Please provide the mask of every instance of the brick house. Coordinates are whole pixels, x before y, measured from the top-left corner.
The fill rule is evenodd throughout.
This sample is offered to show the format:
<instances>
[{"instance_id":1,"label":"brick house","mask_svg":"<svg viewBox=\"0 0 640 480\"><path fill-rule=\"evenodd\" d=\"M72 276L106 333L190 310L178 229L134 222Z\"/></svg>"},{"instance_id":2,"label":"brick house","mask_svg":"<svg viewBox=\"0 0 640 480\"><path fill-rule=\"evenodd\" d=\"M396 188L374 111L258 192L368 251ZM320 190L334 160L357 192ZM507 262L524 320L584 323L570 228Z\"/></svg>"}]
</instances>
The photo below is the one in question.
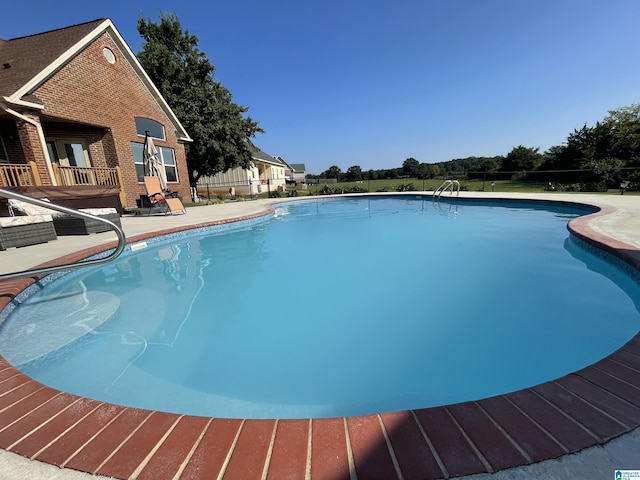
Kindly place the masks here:
<instances>
[{"instance_id":1,"label":"brick house","mask_svg":"<svg viewBox=\"0 0 640 480\"><path fill-rule=\"evenodd\" d=\"M105 191L116 192L123 207L134 207L145 190L143 182L144 169L142 155L145 131L149 131L163 162L170 190L176 191L183 199L191 199L184 144L192 140L141 66L136 57L109 19L99 19L90 22L10 40L0 39L0 188L13 188L38 196L92 199L105 195Z\"/></svg>"}]
</instances>

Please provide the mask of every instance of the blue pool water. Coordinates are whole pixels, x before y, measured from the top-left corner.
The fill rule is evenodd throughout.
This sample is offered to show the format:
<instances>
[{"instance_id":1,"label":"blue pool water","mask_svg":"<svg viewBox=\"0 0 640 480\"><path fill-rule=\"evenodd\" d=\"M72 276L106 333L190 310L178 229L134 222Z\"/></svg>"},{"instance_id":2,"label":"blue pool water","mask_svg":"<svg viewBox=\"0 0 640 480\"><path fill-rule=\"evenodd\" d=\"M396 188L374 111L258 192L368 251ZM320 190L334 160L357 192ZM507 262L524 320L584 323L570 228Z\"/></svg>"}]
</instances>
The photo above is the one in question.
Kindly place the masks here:
<instances>
[{"instance_id":1,"label":"blue pool water","mask_svg":"<svg viewBox=\"0 0 640 480\"><path fill-rule=\"evenodd\" d=\"M10 314L0 328L0 353L28 375L54 388L114 403L174 412L221 417L267 418L332 417L432 406L487 397L547 381L589 365L619 348L640 329L639 284L621 269L577 244L568 234L566 222L587 210L551 205L430 201L417 196L311 200L280 205L271 220L210 235L183 236L122 255L112 266L77 272L45 287Z\"/></svg>"}]
</instances>

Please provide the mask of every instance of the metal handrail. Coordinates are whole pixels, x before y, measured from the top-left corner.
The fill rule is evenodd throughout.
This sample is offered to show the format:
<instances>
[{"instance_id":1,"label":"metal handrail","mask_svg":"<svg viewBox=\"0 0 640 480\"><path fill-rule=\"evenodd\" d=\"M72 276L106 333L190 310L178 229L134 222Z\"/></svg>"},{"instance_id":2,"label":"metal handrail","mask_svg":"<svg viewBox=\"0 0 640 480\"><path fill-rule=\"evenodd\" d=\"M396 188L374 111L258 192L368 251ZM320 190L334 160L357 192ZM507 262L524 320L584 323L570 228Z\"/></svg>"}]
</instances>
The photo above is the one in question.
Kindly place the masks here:
<instances>
[{"instance_id":1,"label":"metal handrail","mask_svg":"<svg viewBox=\"0 0 640 480\"><path fill-rule=\"evenodd\" d=\"M126 245L126 237L121 227L104 218L89 214L53 203L4 189L0 188L0 196L2 197L20 200L74 216L89 220L100 222L106 225L118 235L118 245L112 253L103 258L88 260L74 263L48 267L30 269L7 274L0 274L0 281L48 274L60 271L65 271L107 263L115 259L123 252Z\"/></svg>"},{"instance_id":2,"label":"metal handrail","mask_svg":"<svg viewBox=\"0 0 640 480\"><path fill-rule=\"evenodd\" d=\"M433 198L440 198L441 194L449 188L451 189L450 195L453 195L453 190L454 184L457 188L457 196L459 196L460 184L458 180L445 180L436 190L433 195Z\"/></svg>"}]
</instances>

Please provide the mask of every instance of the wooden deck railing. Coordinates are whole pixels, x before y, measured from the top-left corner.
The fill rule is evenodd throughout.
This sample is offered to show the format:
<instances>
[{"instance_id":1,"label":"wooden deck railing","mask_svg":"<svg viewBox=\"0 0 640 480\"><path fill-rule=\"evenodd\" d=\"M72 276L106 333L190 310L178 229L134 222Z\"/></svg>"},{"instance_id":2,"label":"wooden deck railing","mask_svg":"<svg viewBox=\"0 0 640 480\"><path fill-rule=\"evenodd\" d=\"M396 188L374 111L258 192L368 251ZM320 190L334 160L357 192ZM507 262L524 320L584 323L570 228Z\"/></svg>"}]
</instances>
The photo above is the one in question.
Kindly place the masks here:
<instances>
[{"instance_id":1,"label":"wooden deck railing","mask_svg":"<svg viewBox=\"0 0 640 480\"><path fill-rule=\"evenodd\" d=\"M53 163L53 169L58 185L70 186L75 185L99 185L103 186L107 185L120 186L121 184L118 168L103 168L89 167L63 166Z\"/></svg>"},{"instance_id":2,"label":"wooden deck railing","mask_svg":"<svg viewBox=\"0 0 640 480\"><path fill-rule=\"evenodd\" d=\"M55 163L52 165L57 185L64 186L89 185L104 186L117 186L120 190L120 198L123 205L127 204L124 191L121 171L119 167L112 168L76 167L61 166ZM0 164L0 187L42 186L41 179L35 162L29 162L25 164Z\"/></svg>"},{"instance_id":3,"label":"wooden deck railing","mask_svg":"<svg viewBox=\"0 0 640 480\"><path fill-rule=\"evenodd\" d=\"M126 205L126 196L123 189L123 181L120 167L109 168L105 167L89 167L63 166L53 163L54 174L58 185L70 186L77 185L119 186L120 190L120 198L122 205Z\"/></svg>"},{"instance_id":4,"label":"wooden deck railing","mask_svg":"<svg viewBox=\"0 0 640 480\"><path fill-rule=\"evenodd\" d=\"M0 164L0 187L7 187L32 186L37 186L41 185L40 177L35 162L29 162L25 164Z\"/></svg>"}]
</instances>

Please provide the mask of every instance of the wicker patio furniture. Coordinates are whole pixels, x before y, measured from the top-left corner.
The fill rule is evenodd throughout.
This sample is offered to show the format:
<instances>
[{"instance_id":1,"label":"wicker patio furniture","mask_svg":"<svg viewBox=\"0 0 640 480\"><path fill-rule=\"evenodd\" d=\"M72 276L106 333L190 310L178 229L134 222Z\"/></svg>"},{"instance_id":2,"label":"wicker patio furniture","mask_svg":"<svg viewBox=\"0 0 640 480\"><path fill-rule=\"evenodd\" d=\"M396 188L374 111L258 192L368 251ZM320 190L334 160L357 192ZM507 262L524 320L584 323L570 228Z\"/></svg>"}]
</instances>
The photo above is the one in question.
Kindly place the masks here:
<instances>
[{"instance_id":1,"label":"wicker patio furniture","mask_svg":"<svg viewBox=\"0 0 640 480\"><path fill-rule=\"evenodd\" d=\"M63 213L43 207L12 199L10 199L9 203L12 213L21 216L50 215L53 219L53 224L57 235L61 236L68 235L87 235L93 233L99 233L111 230L109 226L100 222L86 219ZM119 226L121 226L120 216L115 208L92 208L88 209L80 209L78 211L106 219Z\"/></svg>"},{"instance_id":2,"label":"wicker patio furniture","mask_svg":"<svg viewBox=\"0 0 640 480\"><path fill-rule=\"evenodd\" d=\"M73 216L64 214L53 215L53 221L57 235L87 235L93 233L101 233L112 230L109 226L103 223ZM100 208L98 209L80 209L79 211L106 219L121 227L120 217L115 208Z\"/></svg>"},{"instance_id":3,"label":"wicker patio furniture","mask_svg":"<svg viewBox=\"0 0 640 480\"><path fill-rule=\"evenodd\" d=\"M8 248L15 247L20 247L42 243L57 239L57 237L51 215L36 215L34 216L10 217L0 217L0 250L4 251Z\"/></svg>"}]
</instances>

